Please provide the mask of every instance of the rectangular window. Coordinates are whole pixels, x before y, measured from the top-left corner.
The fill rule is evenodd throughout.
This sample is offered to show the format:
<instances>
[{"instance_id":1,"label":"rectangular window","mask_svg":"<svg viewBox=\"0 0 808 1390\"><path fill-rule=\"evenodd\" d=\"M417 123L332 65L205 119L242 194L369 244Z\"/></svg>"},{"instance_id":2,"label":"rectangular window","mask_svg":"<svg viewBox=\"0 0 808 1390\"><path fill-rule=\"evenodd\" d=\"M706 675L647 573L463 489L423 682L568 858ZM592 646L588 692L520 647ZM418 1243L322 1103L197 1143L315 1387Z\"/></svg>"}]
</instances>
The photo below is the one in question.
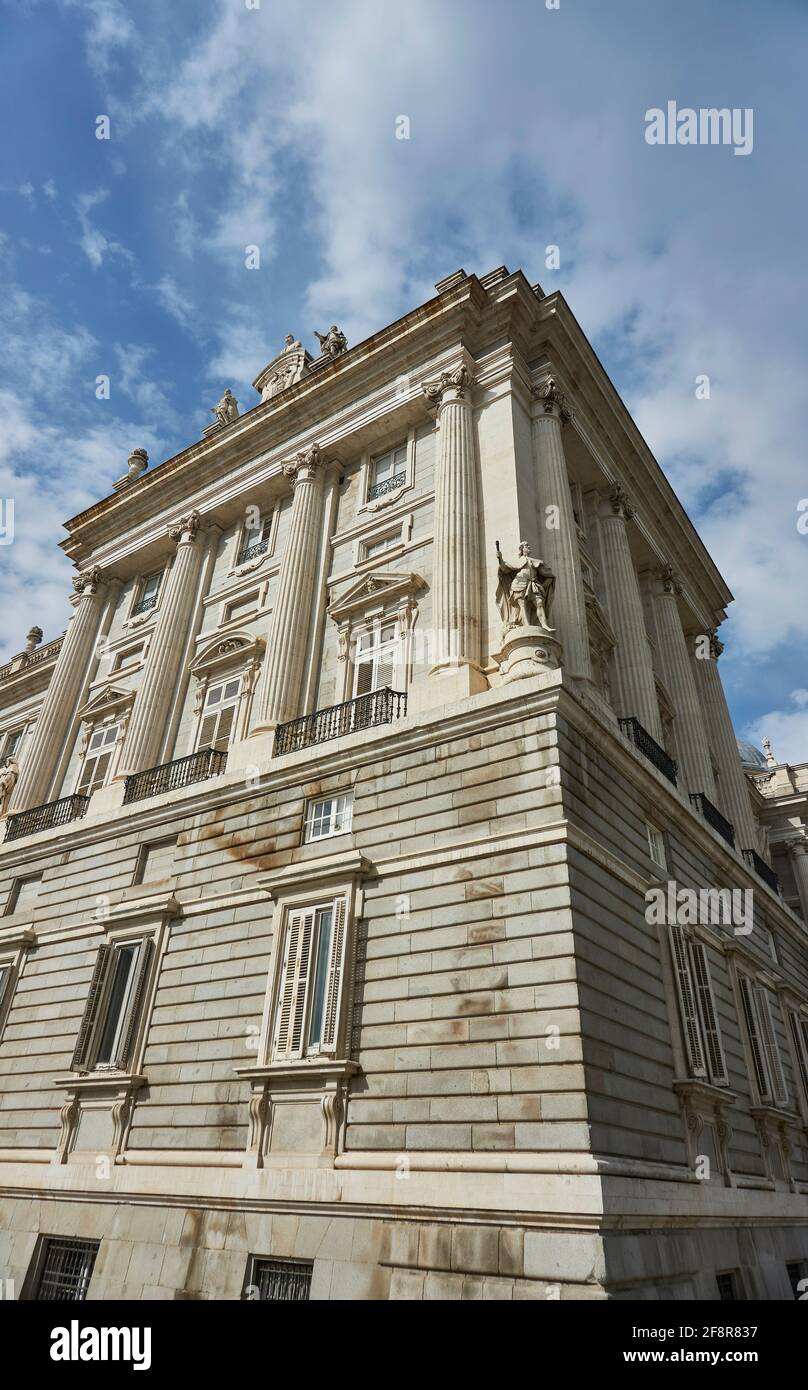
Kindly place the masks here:
<instances>
[{"instance_id":1,"label":"rectangular window","mask_svg":"<svg viewBox=\"0 0 808 1390\"><path fill-rule=\"evenodd\" d=\"M788 1093L779 1048L769 992L746 976L740 976L739 980L744 1016L759 1098L772 1104L784 1105L788 1104Z\"/></svg>"},{"instance_id":2,"label":"rectangular window","mask_svg":"<svg viewBox=\"0 0 808 1390\"><path fill-rule=\"evenodd\" d=\"M728 1081L721 1037L710 974L707 950L701 942L689 942L680 926L671 924L669 932L688 1072L691 1077L708 1079L715 1086L726 1086Z\"/></svg>"},{"instance_id":3,"label":"rectangular window","mask_svg":"<svg viewBox=\"0 0 808 1390\"><path fill-rule=\"evenodd\" d=\"M162 881L169 877L176 851L177 836L145 844L141 847L134 882L145 884Z\"/></svg>"},{"instance_id":4,"label":"rectangular window","mask_svg":"<svg viewBox=\"0 0 808 1390\"><path fill-rule=\"evenodd\" d=\"M800 1077L806 1104L808 1104L808 1021L804 1019L794 1011L789 1011L789 1020Z\"/></svg>"},{"instance_id":5,"label":"rectangular window","mask_svg":"<svg viewBox=\"0 0 808 1390\"><path fill-rule=\"evenodd\" d=\"M770 956L774 963L779 964L776 941L773 931L767 927L766 930L767 943Z\"/></svg>"},{"instance_id":6,"label":"rectangular window","mask_svg":"<svg viewBox=\"0 0 808 1390\"><path fill-rule=\"evenodd\" d=\"M243 1298L259 1301L309 1301L313 1269L313 1262L251 1256L249 1260Z\"/></svg>"},{"instance_id":7,"label":"rectangular window","mask_svg":"<svg viewBox=\"0 0 808 1390\"><path fill-rule=\"evenodd\" d=\"M42 873L16 879L12 886L5 911L6 915L32 910L40 889L42 881Z\"/></svg>"},{"instance_id":8,"label":"rectangular window","mask_svg":"<svg viewBox=\"0 0 808 1390\"><path fill-rule=\"evenodd\" d=\"M163 575L163 570L146 576L141 582L136 603L132 611L132 617L149 611L156 606Z\"/></svg>"},{"instance_id":9,"label":"rectangular window","mask_svg":"<svg viewBox=\"0 0 808 1390\"><path fill-rule=\"evenodd\" d=\"M253 616L258 612L259 602L259 592L257 589L245 596L226 604L224 622L243 621Z\"/></svg>"},{"instance_id":10,"label":"rectangular window","mask_svg":"<svg viewBox=\"0 0 808 1390\"><path fill-rule=\"evenodd\" d=\"M119 726L114 724L104 726L93 733L90 738L77 788L77 794L88 796L105 784L119 732Z\"/></svg>"},{"instance_id":11,"label":"rectangular window","mask_svg":"<svg viewBox=\"0 0 808 1390\"><path fill-rule=\"evenodd\" d=\"M199 749L210 747L222 752L227 751L235 722L241 690L241 678L237 677L210 687L207 692L197 745Z\"/></svg>"},{"instance_id":12,"label":"rectangular window","mask_svg":"<svg viewBox=\"0 0 808 1390\"><path fill-rule=\"evenodd\" d=\"M716 1274L716 1280L718 1291L719 1301L738 1301L738 1284L736 1271L725 1271Z\"/></svg>"},{"instance_id":13,"label":"rectangular window","mask_svg":"<svg viewBox=\"0 0 808 1390\"><path fill-rule=\"evenodd\" d=\"M14 967L11 962L0 962L0 1031L2 1029L8 1009L13 988Z\"/></svg>"},{"instance_id":14,"label":"rectangular window","mask_svg":"<svg viewBox=\"0 0 808 1390\"><path fill-rule=\"evenodd\" d=\"M2 756L4 760L17 755L22 740L23 732L23 728L7 732L0 741L0 747L2 747Z\"/></svg>"},{"instance_id":15,"label":"rectangular window","mask_svg":"<svg viewBox=\"0 0 808 1390\"><path fill-rule=\"evenodd\" d=\"M371 460L368 500L373 500L402 486L406 483L407 463L407 445L405 444Z\"/></svg>"},{"instance_id":16,"label":"rectangular window","mask_svg":"<svg viewBox=\"0 0 808 1390\"><path fill-rule=\"evenodd\" d=\"M127 648L118 652L115 657L111 670L116 673L134 668L139 665L142 659L145 645L141 643Z\"/></svg>"},{"instance_id":17,"label":"rectangular window","mask_svg":"<svg viewBox=\"0 0 808 1390\"><path fill-rule=\"evenodd\" d=\"M370 630L360 635L357 641L354 660L354 697L392 686L397 656L397 627L396 622L377 624Z\"/></svg>"},{"instance_id":18,"label":"rectangular window","mask_svg":"<svg viewBox=\"0 0 808 1390\"><path fill-rule=\"evenodd\" d=\"M667 869L664 836L658 828L648 821L646 826L649 854L654 863L665 872Z\"/></svg>"},{"instance_id":19,"label":"rectangular window","mask_svg":"<svg viewBox=\"0 0 808 1390\"><path fill-rule=\"evenodd\" d=\"M401 532L398 530L378 539L364 542L362 549L362 559L369 559L382 553L398 546L401 542Z\"/></svg>"},{"instance_id":20,"label":"rectangular window","mask_svg":"<svg viewBox=\"0 0 808 1390\"><path fill-rule=\"evenodd\" d=\"M58 1237L45 1238L41 1261L41 1266L34 1299L38 1301L82 1301L86 1299L89 1285L100 1242Z\"/></svg>"},{"instance_id":21,"label":"rectangular window","mask_svg":"<svg viewBox=\"0 0 808 1390\"><path fill-rule=\"evenodd\" d=\"M269 547L272 521L272 512L260 516L255 526L245 525L242 535L237 564L242 564L267 552Z\"/></svg>"},{"instance_id":22,"label":"rectangular window","mask_svg":"<svg viewBox=\"0 0 808 1390\"><path fill-rule=\"evenodd\" d=\"M794 1299L802 1301L804 1296L808 1291L808 1278L806 1278L806 1263L802 1261L786 1262L786 1269Z\"/></svg>"},{"instance_id":23,"label":"rectangular window","mask_svg":"<svg viewBox=\"0 0 808 1390\"><path fill-rule=\"evenodd\" d=\"M143 1005L154 952L154 943L150 938L115 944L105 944L100 947L71 1065L72 1071L88 1071L96 1068L126 1070L130 1063Z\"/></svg>"},{"instance_id":24,"label":"rectangular window","mask_svg":"<svg viewBox=\"0 0 808 1390\"><path fill-rule=\"evenodd\" d=\"M308 803L304 839L306 843L349 832L352 825L352 810L353 798L351 792L337 796L316 800Z\"/></svg>"},{"instance_id":25,"label":"rectangular window","mask_svg":"<svg viewBox=\"0 0 808 1390\"><path fill-rule=\"evenodd\" d=\"M333 1052L336 1046L346 929L347 905L343 897L332 902L288 912L285 925L284 950L274 1024L272 1050L274 1060L295 1060L304 1057Z\"/></svg>"}]
</instances>

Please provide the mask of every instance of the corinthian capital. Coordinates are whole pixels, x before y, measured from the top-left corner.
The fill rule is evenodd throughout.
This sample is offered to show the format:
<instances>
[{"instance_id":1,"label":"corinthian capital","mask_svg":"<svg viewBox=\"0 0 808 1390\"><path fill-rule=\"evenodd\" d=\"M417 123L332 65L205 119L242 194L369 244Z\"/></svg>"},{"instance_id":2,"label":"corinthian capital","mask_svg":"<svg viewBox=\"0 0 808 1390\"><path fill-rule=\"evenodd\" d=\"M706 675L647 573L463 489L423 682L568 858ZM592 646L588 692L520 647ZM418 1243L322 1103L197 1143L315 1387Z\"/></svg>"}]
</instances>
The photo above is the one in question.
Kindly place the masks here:
<instances>
[{"instance_id":1,"label":"corinthian capital","mask_svg":"<svg viewBox=\"0 0 808 1390\"><path fill-rule=\"evenodd\" d=\"M178 543L184 539L194 541L199 531L201 518L198 510L194 510L178 520L168 531L169 538Z\"/></svg>"},{"instance_id":2,"label":"corinthian capital","mask_svg":"<svg viewBox=\"0 0 808 1390\"><path fill-rule=\"evenodd\" d=\"M571 422L573 414L567 398L559 387L557 382L554 378L550 377L533 389L533 395L541 402L543 413L559 419L564 423Z\"/></svg>"},{"instance_id":3,"label":"corinthian capital","mask_svg":"<svg viewBox=\"0 0 808 1390\"><path fill-rule=\"evenodd\" d=\"M675 594L677 595L682 593L682 586L675 575L671 564L667 563L662 566L658 572L658 577L662 585L663 591L667 594Z\"/></svg>"},{"instance_id":4,"label":"corinthian capital","mask_svg":"<svg viewBox=\"0 0 808 1390\"><path fill-rule=\"evenodd\" d=\"M102 569L97 566L93 566L73 577L73 588L77 595L95 594L99 586L103 581Z\"/></svg>"},{"instance_id":5,"label":"corinthian capital","mask_svg":"<svg viewBox=\"0 0 808 1390\"><path fill-rule=\"evenodd\" d=\"M422 383L422 389L427 400L434 408L438 409L442 403L444 394L448 389L454 391L457 399L464 399L466 391L472 386L472 375L464 364L452 371L443 371L436 381Z\"/></svg>"},{"instance_id":6,"label":"corinthian capital","mask_svg":"<svg viewBox=\"0 0 808 1390\"><path fill-rule=\"evenodd\" d=\"M609 506L612 513L617 516L621 516L626 520L631 520L635 514L635 510L629 498L622 485L618 483L614 486L609 494Z\"/></svg>"},{"instance_id":7,"label":"corinthian capital","mask_svg":"<svg viewBox=\"0 0 808 1390\"><path fill-rule=\"evenodd\" d=\"M327 462L323 455L319 445L315 442L306 450L297 453L294 461L284 466L282 471L290 481L293 489L300 479L311 480L316 477L318 469L325 467Z\"/></svg>"}]
</instances>

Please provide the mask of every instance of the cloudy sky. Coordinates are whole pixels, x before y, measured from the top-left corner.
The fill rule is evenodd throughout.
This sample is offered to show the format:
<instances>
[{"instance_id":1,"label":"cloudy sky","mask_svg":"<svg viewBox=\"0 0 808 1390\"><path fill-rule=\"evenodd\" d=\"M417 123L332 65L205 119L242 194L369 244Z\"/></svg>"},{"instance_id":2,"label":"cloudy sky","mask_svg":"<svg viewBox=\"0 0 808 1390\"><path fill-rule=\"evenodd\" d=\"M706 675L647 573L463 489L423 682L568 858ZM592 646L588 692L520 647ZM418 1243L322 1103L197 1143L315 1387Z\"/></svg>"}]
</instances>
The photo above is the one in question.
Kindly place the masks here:
<instances>
[{"instance_id":1,"label":"cloudy sky","mask_svg":"<svg viewBox=\"0 0 808 1390\"><path fill-rule=\"evenodd\" d=\"M779 757L808 761L808 638L805 621L808 537L798 530L799 502L808 496L806 261L808 210L804 61L808 31L806 0L512 0L307 0L1 0L0 104L5 132L0 200L0 498L15 498L16 541L0 547L0 662L19 649L33 621L50 637L65 627L70 566L56 548L64 520L109 491L133 445L145 445L156 464L199 436L225 384L246 407L258 400L249 382L292 332L314 350L313 331L338 321L353 343L430 296L435 279L460 266L481 274L502 263L563 291L736 595L721 662L737 727L756 739L768 732ZM752 108L754 149L743 157L727 146L648 145L645 112L674 100L681 107ZM546 269L545 247L560 246L560 269ZM260 247L260 269L245 268L246 246ZM110 377L110 399L96 399L96 378ZM110 139L96 139L99 115L109 117ZM696 398L699 376L709 376L710 399ZM395 138L400 116L409 117L409 140Z\"/></svg>"}]
</instances>

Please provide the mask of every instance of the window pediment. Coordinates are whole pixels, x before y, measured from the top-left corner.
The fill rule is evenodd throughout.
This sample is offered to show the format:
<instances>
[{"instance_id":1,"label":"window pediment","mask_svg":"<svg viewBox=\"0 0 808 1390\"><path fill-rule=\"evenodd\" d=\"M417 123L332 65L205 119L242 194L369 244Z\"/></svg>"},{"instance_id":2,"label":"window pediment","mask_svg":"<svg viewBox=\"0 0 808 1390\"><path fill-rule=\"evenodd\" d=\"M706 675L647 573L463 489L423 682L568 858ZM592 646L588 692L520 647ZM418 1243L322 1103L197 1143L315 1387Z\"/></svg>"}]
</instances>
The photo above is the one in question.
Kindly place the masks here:
<instances>
[{"instance_id":1,"label":"window pediment","mask_svg":"<svg viewBox=\"0 0 808 1390\"><path fill-rule=\"evenodd\" d=\"M133 704L136 692L118 687L108 683L90 699L79 711L79 718L84 722L99 722L110 716L119 716Z\"/></svg>"},{"instance_id":2,"label":"window pediment","mask_svg":"<svg viewBox=\"0 0 808 1390\"><path fill-rule=\"evenodd\" d=\"M352 583L344 593L330 602L328 609L329 616L338 623L343 623L363 613L371 606L383 605L412 597L426 585L426 581L419 575L411 573L387 572L377 570Z\"/></svg>"},{"instance_id":3,"label":"window pediment","mask_svg":"<svg viewBox=\"0 0 808 1390\"><path fill-rule=\"evenodd\" d=\"M190 669L195 676L211 675L228 666L240 663L256 663L263 654L265 644L262 638L243 632L234 632L224 637L220 636L209 642L191 664Z\"/></svg>"}]
</instances>

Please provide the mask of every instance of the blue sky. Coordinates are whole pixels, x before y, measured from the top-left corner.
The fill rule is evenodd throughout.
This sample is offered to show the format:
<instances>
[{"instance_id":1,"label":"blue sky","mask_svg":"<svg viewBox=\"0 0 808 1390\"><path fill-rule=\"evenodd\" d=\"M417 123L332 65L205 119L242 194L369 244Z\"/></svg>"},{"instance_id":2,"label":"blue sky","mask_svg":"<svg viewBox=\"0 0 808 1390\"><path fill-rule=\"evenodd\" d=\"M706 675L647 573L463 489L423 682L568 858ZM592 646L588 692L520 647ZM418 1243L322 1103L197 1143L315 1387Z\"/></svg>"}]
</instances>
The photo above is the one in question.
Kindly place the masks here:
<instances>
[{"instance_id":1,"label":"blue sky","mask_svg":"<svg viewBox=\"0 0 808 1390\"><path fill-rule=\"evenodd\" d=\"M56 548L64 520L109 491L133 445L146 445L154 465L198 437L226 384L246 407L258 400L249 383L292 332L314 349L313 331L338 321L354 343L428 297L436 279L459 266L482 273L503 262L564 293L736 594L722 665L736 725L757 738L767 731L779 756L808 761L808 638L803 615L808 539L797 530L798 501L808 495L804 383L808 366L804 57L808 43L808 6L801 0L558 0L411 0L399 7L372 0L310 0L305 6L247 0L1 0L0 104L5 135L0 187L0 496L16 499L16 540L0 549L0 660L20 649L32 622L54 636L66 623L69 564ZM755 148L744 158L725 146L650 146L645 141L645 112L672 99L682 105L753 108ZM245 246L260 246L260 270L245 269ZM545 268L546 245L560 246L560 270ZM710 376L710 400L696 400L695 379ZM95 138L97 116L110 116L110 140ZM110 376L110 400L96 399L96 377ZM394 138L399 115L410 117L410 140Z\"/></svg>"}]
</instances>

